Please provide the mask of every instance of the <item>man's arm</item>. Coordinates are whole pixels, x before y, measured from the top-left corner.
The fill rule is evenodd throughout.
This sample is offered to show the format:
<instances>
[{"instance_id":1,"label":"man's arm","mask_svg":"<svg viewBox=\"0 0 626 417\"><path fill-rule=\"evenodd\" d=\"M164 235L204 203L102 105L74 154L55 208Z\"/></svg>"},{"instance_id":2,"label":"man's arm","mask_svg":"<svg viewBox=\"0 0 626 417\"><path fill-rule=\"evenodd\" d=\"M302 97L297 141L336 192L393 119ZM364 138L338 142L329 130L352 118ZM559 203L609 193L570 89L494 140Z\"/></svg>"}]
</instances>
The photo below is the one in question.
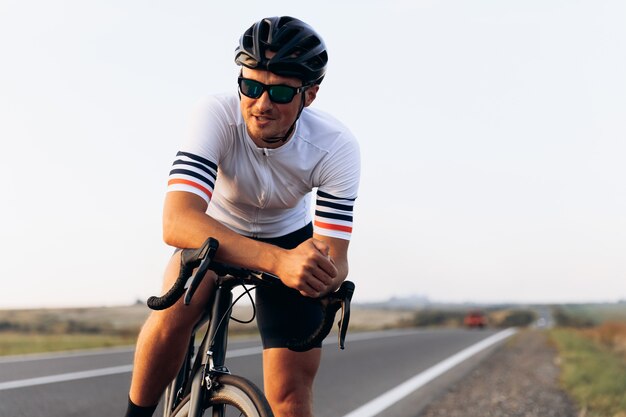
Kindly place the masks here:
<instances>
[{"instance_id":1,"label":"man's arm","mask_svg":"<svg viewBox=\"0 0 626 417\"><path fill-rule=\"evenodd\" d=\"M333 264L339 262L347 275L346 247L343 251L340 243L329 243L329 238L322 236L307 240L293 250L286 250L274 245L263 243L237 234L206 214L208 204L203 198L191 193L174 191L166 194L163 218L163 239L169 245L181 248L198 248L209 237L213 237L221 243L217 256L218 260L247 268L269 272L279 276L286 285L299 291L305 296L316 297L334 287L339 274L338 268ZM339 257L335 261L334 256ZM345 279L345 274L341 279Z\"/></svg>"},{"instance_id":2,"label":"man's arm","mask_svg":"<svg viewBox=\"0 0 626 417\"><path fill-rule=\"evenodd\" d=\"M328 250L327 254L337 269L337 275L333 278L333 282L327 289L325 293L337 290L341 284L347 277L349 271L348 258L348 254L349 240L339 238L335 238L318 234L314 234L314 239L324 243L327 246Z\"/></svg>"}]
</instances>

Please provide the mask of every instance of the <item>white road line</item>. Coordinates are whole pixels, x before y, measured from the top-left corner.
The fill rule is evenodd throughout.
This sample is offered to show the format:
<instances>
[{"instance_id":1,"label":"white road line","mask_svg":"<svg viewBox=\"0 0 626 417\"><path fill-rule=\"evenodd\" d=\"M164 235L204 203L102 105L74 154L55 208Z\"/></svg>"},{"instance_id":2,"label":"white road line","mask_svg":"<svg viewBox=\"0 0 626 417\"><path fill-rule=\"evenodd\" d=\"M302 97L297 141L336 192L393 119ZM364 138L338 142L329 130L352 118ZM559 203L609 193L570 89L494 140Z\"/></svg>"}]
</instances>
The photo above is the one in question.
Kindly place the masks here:
<instances>
[{"instance_id":1,"label":"white road line","mask_svg":"<svg viewBox=\"0 0 626 417\"><path fill-rule=\"evenodd\" d=\"M342 417L370 417L375 416L384 410L457 365L479 352L496 343L509 337L515 333L516 329L506 329L467 348L448 358L408 380L389 391Z\"/></svg>"},{"instance_id":2,"label":"white road line","mask_svg":"<svg viewBox=\"0 0 626 417\"><path fill-rule=\"evenodd\" d=\"M132 370L132 365L123 365L114 367L62 374L40 377L19 380L4 382L0 383L0 391L18 388L69 381L117 374L129 372Z\"/></svg>"},{"instance_id":3,"label":"white road line","mask_svg":"<svg viewBox=\"0 0 626 417\"><path fill-rule=\"evenodd\" d=\"M133 365L122 365L113 367L61 374L39 377L4 382L0 382L0 391L5 390L48 384L98 377L119 374L128 373L132 371ZM227 352L227 357L231 358L254 355L262 353L262 346L238 349Z\"/></svg>"}]
</instances>

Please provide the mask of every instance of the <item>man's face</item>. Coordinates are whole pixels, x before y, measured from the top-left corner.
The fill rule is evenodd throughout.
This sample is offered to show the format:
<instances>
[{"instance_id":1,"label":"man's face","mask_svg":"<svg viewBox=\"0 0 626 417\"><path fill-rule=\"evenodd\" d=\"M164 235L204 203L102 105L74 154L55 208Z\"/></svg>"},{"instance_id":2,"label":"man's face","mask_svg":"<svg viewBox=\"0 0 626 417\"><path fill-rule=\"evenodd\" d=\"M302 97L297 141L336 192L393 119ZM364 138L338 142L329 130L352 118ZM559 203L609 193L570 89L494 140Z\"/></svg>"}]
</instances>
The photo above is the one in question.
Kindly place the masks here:
<instances>
[{"instance_id":1,"label":"man's face","mask_svg":"<svg viewBox=\"0 0 626 417\"><path fill-rule=\"evenodd\" d=\"M311 104L315 98L319 86L315 85L296 95L290 103L282 104L272 102L266 90L259 98L253 99L241 94L240 107L249 135L258 147L273 148L281 146L284 142L280 141L276 142L271 138L282 137L287 134L299 111L303 93L305 107ZM263 70L256 70L242 67L242 77L254 80L267 85L287 85L298 88L302 86L302 81L296 78L285 77ZM266 142L262 139L269 139L271 142Z\"/></svg>"}]
</instances>

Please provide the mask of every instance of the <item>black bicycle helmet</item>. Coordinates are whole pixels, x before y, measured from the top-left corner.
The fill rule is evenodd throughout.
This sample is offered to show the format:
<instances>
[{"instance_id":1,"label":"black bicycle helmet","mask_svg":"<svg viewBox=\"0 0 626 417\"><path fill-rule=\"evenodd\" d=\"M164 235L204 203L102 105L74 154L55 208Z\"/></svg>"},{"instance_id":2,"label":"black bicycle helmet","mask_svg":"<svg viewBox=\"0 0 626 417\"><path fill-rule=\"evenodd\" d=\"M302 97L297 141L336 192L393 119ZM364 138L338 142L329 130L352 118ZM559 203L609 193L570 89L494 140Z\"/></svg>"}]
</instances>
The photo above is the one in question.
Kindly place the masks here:
<instances>
[{"instance_id":1,"label":"black bicycle helmet","mask_svg":"<svg viewBox=\"0 0 626 417\"><path fill-rule=\"evenodd\" d=\"M312 27L298 19L287 16L266 18L254 23L241 37L238 46L235 51L235 63L253 69L263 69L282 76L295 77L302 80L304 84L320 84L325 74L328 57L324 42ZM268 51L275 53L271 58L267 58L266 53Z\"/></svg>"}]
</instances>

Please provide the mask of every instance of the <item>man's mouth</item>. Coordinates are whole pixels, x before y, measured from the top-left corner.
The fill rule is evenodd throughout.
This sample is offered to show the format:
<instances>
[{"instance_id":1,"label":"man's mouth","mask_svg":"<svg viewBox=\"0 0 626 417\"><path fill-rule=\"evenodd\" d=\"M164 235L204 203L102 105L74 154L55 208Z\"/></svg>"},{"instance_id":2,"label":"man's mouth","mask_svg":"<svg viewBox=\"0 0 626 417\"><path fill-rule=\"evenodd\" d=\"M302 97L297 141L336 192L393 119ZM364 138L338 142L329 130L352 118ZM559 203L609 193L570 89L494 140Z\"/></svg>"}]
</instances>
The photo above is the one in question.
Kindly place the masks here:
<instances>
[{"instance_id":1,"label":"man's mouth","mask_svg":"<svg viewBox=\"0 0 626 417\"><path fill-rule=\"evenodd\" d=\"M265 116L254 116L254 120L255 120L257 125L262 128L270 125L274 120L275 119Z\"/></svg>"}]
</instances>

